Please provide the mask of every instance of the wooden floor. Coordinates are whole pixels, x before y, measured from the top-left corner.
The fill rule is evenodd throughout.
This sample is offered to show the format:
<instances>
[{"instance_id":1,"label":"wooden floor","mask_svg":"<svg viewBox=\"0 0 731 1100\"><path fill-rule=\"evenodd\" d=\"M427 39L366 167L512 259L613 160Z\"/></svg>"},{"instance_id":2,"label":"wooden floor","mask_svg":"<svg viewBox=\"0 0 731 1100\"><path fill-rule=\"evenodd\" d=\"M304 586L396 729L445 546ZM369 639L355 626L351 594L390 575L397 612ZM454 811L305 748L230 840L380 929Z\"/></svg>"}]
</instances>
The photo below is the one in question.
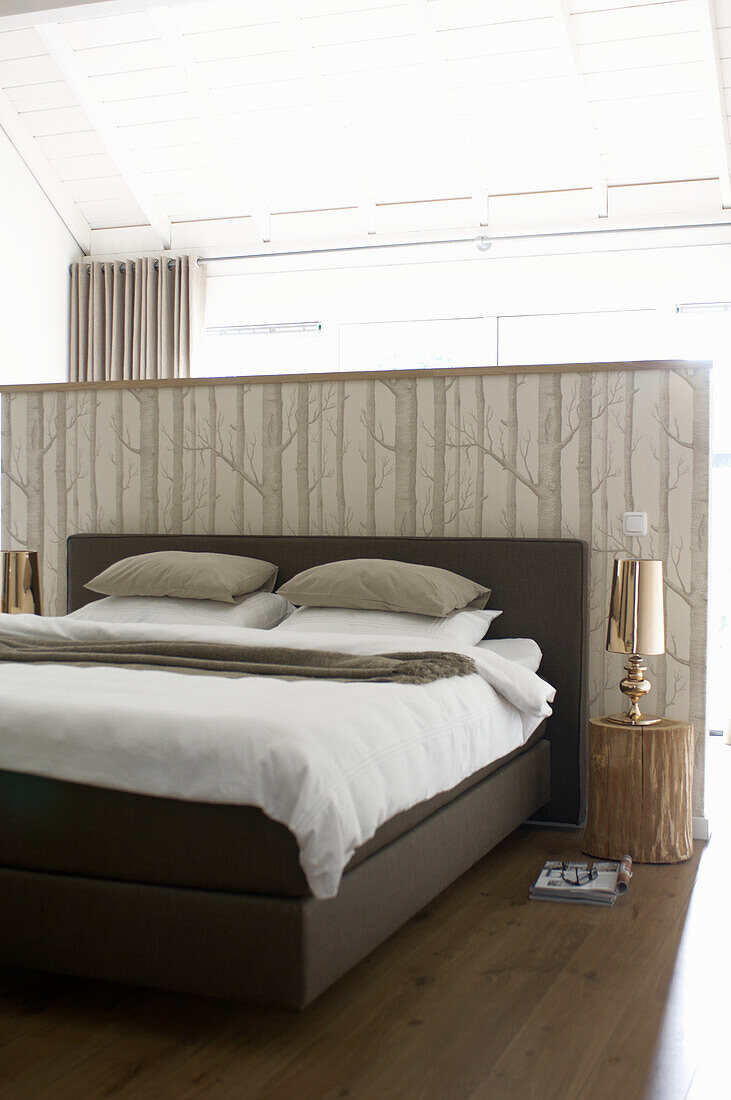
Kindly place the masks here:
<instances>
[{"instance_id":1,"label":"wooden floor","mask_svg":"<svg viewBox=\"0 0 731 1100\"><path fill-rule=\"evenodd\" d=\"M546 858L575 856L581 847L579 833L525 828L514 835L306 1011L298 1014L65 978L0 970L0 1098L21 1098L255 1098L299 1100L351 1097L444 1100L517 1098L699 1100L731 1096L731 1067L726 1036L731 970L728 943L729 897L722 878L731 868L731 832L721 830L708 845L698 844L691 862L673 866L637 866L630 893L611 910L527 901L527 888Z\"/></svg>"}]
</instances>

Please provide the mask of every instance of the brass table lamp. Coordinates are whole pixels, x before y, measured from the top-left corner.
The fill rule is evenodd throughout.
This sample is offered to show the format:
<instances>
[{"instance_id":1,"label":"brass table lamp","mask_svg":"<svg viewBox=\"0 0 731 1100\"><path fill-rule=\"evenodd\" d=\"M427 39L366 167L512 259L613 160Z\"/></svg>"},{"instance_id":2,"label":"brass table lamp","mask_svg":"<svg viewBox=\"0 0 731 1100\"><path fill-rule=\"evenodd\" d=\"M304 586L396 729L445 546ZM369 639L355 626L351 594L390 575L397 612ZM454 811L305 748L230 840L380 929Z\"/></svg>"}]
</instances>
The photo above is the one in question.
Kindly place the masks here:
<instances>
[{"instance_id":1,"label":"brass table lamp","mask_svg":"<svg viewBox=\"0 0 731 1100\"><path fill-rule=\"evenodd\" d=\"M654 724L662 719L656 716L641 714L638 701L651 690L651 684L645 677L646 668L640 655L652 655L665 653L663 577L663 562L658 560L619 559L615 561L610 601L606 650L628 655L627 676L620 682L620 688L630 701L629 711L622 715L612 715L610 721L622 724L641 726Z\"/></svg>"},{"instance_id":2,"label":"brass table lamp","mask_svg":"<svg viewBox=\"0 0 731 1100\"><path fill-rule=\"evenodd\" d=\"M34 551L0 551L0 612L14 614L41 614L40 582L38 553Z\"/></svg>"}]
</instances>

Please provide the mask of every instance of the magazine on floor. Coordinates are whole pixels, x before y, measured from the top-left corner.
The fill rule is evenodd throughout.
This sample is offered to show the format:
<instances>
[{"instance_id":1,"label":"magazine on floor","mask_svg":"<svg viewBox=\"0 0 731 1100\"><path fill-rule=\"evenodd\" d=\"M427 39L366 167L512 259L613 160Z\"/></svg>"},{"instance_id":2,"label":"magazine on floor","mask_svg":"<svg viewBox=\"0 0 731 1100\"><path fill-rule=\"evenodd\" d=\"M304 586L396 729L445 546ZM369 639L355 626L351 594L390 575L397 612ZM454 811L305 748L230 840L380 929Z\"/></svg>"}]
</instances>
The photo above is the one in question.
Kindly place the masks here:
<instances>
[{"instance_id":1,"label":"magazine on floor","mask_svg":"<svg viewBox=\"0 0 731 1100\"><path fill-rule=\"evenodd\" d=\"M529 890L529 896L537 900L564 901L586 904L613 906L619 896L627 891L632 874L632 858L626 854L621 861L597 861L591 865L580 862L547 861L538 878Z\"/></svg>"}]
</instances>

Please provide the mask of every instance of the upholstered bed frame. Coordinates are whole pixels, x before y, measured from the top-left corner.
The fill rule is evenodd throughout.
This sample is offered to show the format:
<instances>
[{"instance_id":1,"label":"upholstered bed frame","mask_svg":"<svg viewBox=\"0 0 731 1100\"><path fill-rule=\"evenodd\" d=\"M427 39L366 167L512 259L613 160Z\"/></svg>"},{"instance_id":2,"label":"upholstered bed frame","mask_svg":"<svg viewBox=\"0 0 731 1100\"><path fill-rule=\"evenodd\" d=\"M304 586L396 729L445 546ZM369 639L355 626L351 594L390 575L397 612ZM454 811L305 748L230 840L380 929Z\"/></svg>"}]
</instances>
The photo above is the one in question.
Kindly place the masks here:
<instances>
[{"instance_id":1,"label":"upholstered bed frame","mask_svg":"<svg viewBox=\"0 0 731 1100\"><path fill-rule=\"evenodd\" d=\"M11 796L0 801L0 962L187 991L304 1007L526 819L579 824L584 813L587 640L587 547L577 540L161 535L77 535L68 539L68 611L98 598L83 585L107 565L129 555L163 549L222 552L262 558L279 564L279 583L311 565L352 557L386 557L447 568L492 587L491 605L504 610L491 629L491 637L527 636L536 639L545 654L540 672L558 691L545 735L471 785L464 784L395 827L349 866L336 899L323 901L293 887L272 893L234 888L212 879L205 886L170 884L169 875L127 875L111 853L83 852L76 870L70 850L66 867L57 854L65 822L56 815L54 840L35 837L31 844L13 816L13 798L54 799L92 808L106 794L91 787L73 794L73 785L0 772L0 793L4 784ZM120 794L116 809L104 810L115 819L117 833L133 842L135 826L158 800ZM219 816L204 860L213 865L221 831L240 827L236 818ZM80 826L60 843L73 850L86 846ZM263 848L276 861L283 837L272 834L275 844ZM179 804L161 799L172 821ZM129 832L119 831L126 813ZM181 861L187 847L181 836Z\"/></svg>"}]
</instances>

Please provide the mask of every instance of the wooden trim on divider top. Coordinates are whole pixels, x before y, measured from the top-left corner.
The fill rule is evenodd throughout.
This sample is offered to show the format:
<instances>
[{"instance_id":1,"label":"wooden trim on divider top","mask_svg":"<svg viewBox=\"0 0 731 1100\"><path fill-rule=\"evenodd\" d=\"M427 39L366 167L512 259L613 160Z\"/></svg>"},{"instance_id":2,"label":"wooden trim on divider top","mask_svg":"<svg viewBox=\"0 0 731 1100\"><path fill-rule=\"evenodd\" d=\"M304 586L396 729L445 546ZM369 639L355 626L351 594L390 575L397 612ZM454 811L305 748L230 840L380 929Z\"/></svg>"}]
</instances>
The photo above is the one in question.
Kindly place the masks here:
<instances>
[{"instance_id":1,"label":"wooden trim on divider top","mask_svg":"<svg viewBox=\"0 0 731 1100\"><path fill-rule=\"evenodd\" d=\"M239 375L208 378L190 378L35 384L0 385L0 394L42 391L63 391L109 389L138 389L152 387L164 387L280 383L354 381L374 379L450 377L459 376L599 372L614 371L681 370L711 369L712 361L678 360L653 360L566 364L496 366L444 369L413 369L398 371L333 372L313 374L285 374L254 376Z\"/></svg>"}]
</instances>

